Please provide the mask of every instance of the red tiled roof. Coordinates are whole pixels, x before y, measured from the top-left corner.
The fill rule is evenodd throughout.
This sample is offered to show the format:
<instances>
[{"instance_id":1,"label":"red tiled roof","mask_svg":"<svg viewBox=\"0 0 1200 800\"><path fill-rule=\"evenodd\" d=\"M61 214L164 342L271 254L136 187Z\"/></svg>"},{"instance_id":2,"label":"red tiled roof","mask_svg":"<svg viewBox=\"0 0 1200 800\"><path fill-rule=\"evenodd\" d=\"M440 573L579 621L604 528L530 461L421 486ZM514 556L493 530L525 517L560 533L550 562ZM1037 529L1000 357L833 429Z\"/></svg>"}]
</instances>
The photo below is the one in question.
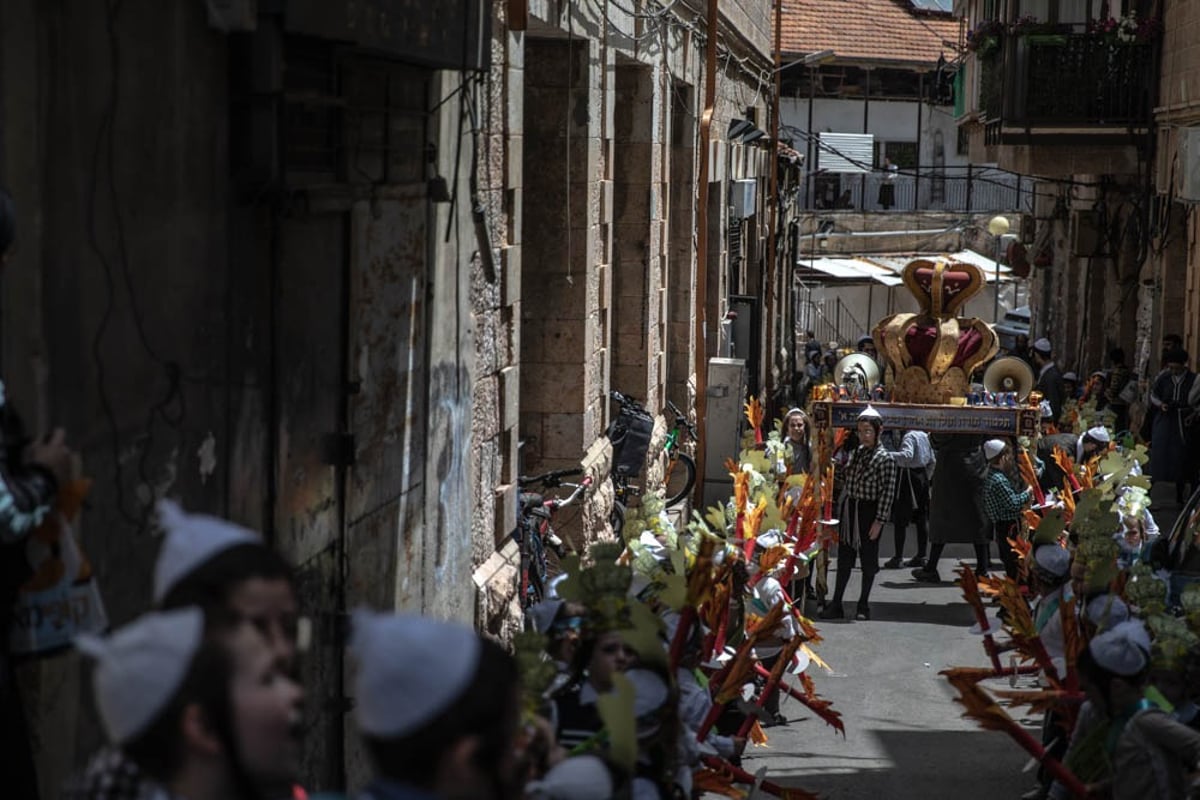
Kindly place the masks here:
<instances>
[{"instance_id":1,"label":"red tiled roof","mask_svg":"<svg viewBox=\"0 0 1200 800\"><path fill-rule=\"evenodd\" d=\"M958 42L959 21L948 15L914 13L908 0L783 0L781 38L784 57L832 49L839 61L874 61L934 63L943 52L949 61L953 56L953 47L942 42Z\"/></svg>"}]
</instances>

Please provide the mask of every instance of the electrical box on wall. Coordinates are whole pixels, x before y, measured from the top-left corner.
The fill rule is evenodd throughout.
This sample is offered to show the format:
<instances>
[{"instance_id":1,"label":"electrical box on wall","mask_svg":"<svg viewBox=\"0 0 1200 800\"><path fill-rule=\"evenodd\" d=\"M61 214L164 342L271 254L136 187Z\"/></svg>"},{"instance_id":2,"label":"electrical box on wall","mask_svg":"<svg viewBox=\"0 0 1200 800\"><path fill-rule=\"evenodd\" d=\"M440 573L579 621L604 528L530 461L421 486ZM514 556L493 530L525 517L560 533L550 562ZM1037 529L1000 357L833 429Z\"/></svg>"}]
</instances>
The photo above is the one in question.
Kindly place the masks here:
<instances>
[{"instance_id":1,"label":"electrical box on wall","mask_svg":"<svg viewBox=\"0 0 1200 800\"><path fill-rule=\"evenodd\" d=\"M730 185L730 216L743 219L754 216L756 208L756 193L757 181L753 179L733 180Z\"/></svg>"},{"instance_id":2,"label":"electrical box on wall","mask_svg":"<svg viewBox=\"0 0 1200 800\"><path fill-rule=\"evenodd\" d=\"M1179 128L1177 143L1178 160L1177 165L1177 195L1180 200L1191 203L1200 203L1200 128Z\"/></svg>"}]
</instances>

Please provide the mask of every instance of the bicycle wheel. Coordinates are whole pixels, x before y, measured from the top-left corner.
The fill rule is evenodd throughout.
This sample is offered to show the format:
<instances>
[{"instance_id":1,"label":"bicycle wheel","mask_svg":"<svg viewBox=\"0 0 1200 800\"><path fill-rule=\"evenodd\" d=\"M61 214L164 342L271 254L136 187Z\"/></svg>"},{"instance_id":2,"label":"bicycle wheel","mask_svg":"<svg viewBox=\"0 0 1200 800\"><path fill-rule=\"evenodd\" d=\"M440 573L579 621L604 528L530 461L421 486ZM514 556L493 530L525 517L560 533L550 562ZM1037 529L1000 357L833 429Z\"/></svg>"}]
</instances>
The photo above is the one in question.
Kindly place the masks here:
<instances>
[{"instance_id":1,"label":"bicycle wheel","mask_svg":"<svg viewBox=\"0 0 1200 800\"><path fill-rule=\"evenodd\" d=\"M696 466L692 457L685 453L677 451L674 457L668 462L664 482L666 507L671 507L680 503L690 495L695 484Z\"/></svg>"},{"instance_id":2,"label":"bicycle wheel","mask_svg":"<svg viewBox=\"0 0 1200 800\"><path fill-rule=\"evenodd\" d=\"M613 508L610 517L610 523L612 527L615 539L622 541L622 533L625 520L625 513L626 509L624 504L618 500L614 500Z\"/></svg>"}]
</instances>

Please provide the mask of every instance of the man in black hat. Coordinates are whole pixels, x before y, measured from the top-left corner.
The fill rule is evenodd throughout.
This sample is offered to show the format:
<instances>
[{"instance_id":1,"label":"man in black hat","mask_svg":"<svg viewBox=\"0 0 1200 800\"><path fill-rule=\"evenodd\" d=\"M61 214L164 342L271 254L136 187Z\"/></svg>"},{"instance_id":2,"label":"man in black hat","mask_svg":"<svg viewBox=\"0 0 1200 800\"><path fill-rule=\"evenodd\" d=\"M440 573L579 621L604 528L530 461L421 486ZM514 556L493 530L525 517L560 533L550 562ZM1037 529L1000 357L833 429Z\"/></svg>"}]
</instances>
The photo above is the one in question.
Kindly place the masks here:
<instances>
[{"instance_id":1,"label":"man in black hat","mask_svg":"<svg viewBox=\"0 0 1200 800\"><path fill-rule=\"evenodd\" d=\"M1053 358L1053 349L1049 340L1045 338L1039 338L1033 345L1032 350L1035 368L1038 372L1037 382L1035 388L1050 403L1054 420L1059 420L1066 397L1066 390L1062 374Z\"/></svg>"}]
</instances>

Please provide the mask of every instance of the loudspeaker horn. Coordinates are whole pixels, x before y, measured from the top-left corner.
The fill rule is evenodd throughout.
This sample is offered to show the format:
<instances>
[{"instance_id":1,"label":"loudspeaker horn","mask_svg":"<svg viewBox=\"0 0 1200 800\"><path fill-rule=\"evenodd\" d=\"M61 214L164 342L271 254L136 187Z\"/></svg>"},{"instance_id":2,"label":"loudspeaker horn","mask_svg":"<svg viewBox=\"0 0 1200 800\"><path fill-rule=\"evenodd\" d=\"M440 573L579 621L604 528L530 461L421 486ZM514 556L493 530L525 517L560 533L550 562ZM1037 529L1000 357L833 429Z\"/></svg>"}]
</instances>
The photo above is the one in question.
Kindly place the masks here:
<instances>
[{"instance_id":1,"label":"loudspeaker horn","mask_svg":"<svg viewBox=\"0 0 1200 800\"><path fill-rule=\"evenodd\" d=\"M987 391L995 393L1006 392L1015 392L1021 402L1026 400L1033 388L1035 379L1032 370L1026 362L1019 358L1010 356L997 359L986 369L983 378L983 384Z\"/></svg>"},{"instance_id":2,"label":"loudspeaker horn","mask_svg":"<svg viewBox=\"0 0 1200 800\"><path fill-rule=\"evenodd\" d=\"M880 368L873 358L863 353L853 353L842 358L834 368L834 383L838 385L855 385L868 390L879 383L881 379Z\"/></svg>"}]
</instances>

